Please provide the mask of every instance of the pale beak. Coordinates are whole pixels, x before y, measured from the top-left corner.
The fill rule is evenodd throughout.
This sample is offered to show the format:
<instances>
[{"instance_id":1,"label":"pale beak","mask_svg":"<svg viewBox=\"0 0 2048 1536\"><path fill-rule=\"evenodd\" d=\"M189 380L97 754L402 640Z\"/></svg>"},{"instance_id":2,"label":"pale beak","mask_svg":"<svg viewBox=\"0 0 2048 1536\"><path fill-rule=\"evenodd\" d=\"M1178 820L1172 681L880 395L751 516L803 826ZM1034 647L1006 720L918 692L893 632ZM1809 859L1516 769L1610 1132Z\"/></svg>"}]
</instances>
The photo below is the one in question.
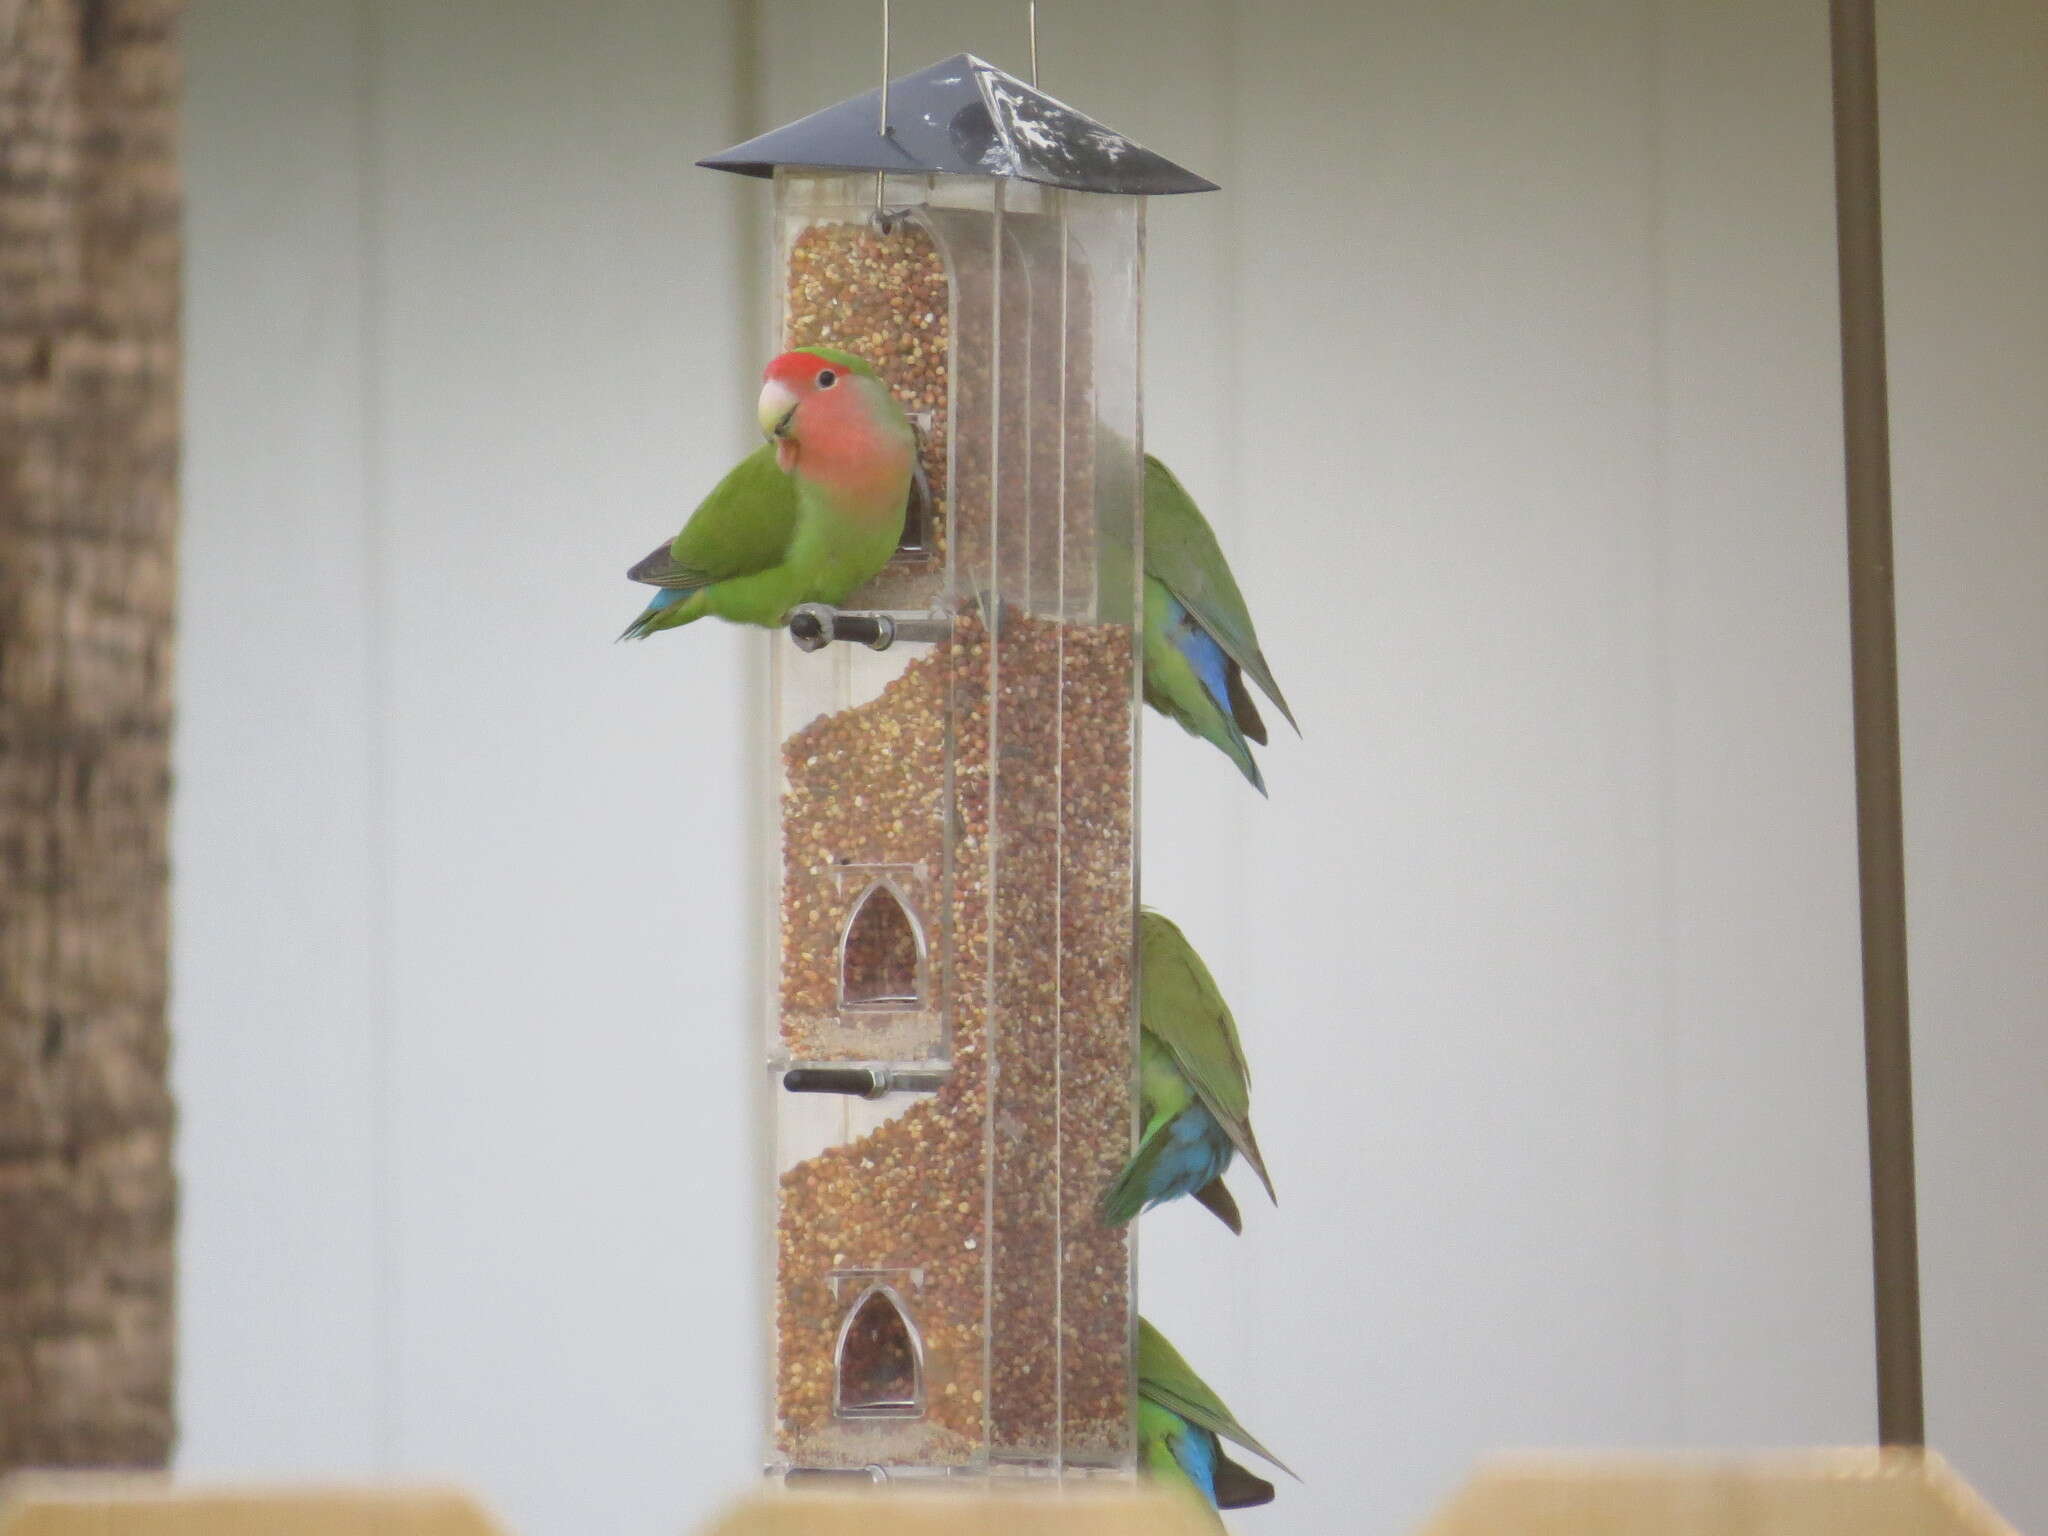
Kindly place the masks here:
<instances>
[{"instance_id":1,"label":"pale beak","mask_svg":"<svg viewBox=\"0 0 2048 1536\"><path fill-rule=\"evenodd\" d=\"M758 400L757 418L763 434L771 439L785 436L799 403L799 398L795 392L781 382L772 379L765 383Z\"/></svg>"}]
</instances>

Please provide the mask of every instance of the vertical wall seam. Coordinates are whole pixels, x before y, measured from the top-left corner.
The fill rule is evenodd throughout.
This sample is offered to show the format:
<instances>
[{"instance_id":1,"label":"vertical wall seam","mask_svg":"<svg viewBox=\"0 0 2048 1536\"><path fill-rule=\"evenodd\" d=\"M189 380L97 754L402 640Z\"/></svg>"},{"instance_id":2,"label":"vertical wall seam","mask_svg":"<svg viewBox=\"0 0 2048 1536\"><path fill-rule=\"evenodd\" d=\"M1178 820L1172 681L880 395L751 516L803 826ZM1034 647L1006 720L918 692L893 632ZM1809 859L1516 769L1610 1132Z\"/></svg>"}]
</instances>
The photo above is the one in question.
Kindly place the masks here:
<instances>
[{"instance_id":1,"label":"vertical wall seam","mask_svg":"<svg viewBox=\"0 0 2048 1536\"><path fill-rule=\"evenodd\" d=\"M1858 894L1871 1207L1879 1441L1886 1446L1924 1445L1924 1404L1909 1015L1908 918L1904 853L1889 429L1885 337L1875 0L1830 0L1830 50L1840 325Z\"/></svg>"},{"instance_id":2,"label":"vertical wall seam","mask_svg":"<svg viewBox=\"0 0 2048 1536\"><path fill-rule=\"evenodd\" d=\"M371 1372L372 1444L376 1470L387 1475L398 1469L401 1445L401 1408L398 1233L395 977L394 787L388 719L393 705L394 666L388 629L390 569L384 458L382 310L385 296L384 235L382 20L376 0L358 0L357 186L359 295L358 338L362 580L365 610L363 649L368 707L365 720L366 840L369 887L366 952L371 1128L370 1181L372 1300Z\"/></svg>"}]
</instances>

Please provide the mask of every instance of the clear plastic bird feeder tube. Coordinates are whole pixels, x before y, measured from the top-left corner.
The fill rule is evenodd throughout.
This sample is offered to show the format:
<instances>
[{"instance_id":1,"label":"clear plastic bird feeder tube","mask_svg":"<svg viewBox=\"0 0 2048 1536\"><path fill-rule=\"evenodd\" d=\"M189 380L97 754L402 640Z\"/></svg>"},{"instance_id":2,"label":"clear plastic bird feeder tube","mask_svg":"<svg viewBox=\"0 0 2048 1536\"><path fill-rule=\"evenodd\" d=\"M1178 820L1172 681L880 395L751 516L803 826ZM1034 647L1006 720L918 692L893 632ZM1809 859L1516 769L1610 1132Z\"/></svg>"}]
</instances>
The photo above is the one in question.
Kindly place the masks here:
<instances>
[{"instance_id":1,"label":"clear plastic bird feeder tube","mask_svg":"<svg viewBox=\"0 0 2048 1536\"><path fill-rule=\"evenodd\" d=\"M895 559L840 610L897 620L852 626L869 644L828 642L835 615L810 615L772 642L774 973L763 1022L774 1138L771 1474L1112 1476L1133 1469L1134 1258L1131 1232L1102 1223L1096 1202L1134 1151L1141 474L1139 338L1144 193L1209 185L965 54L892 84L903 130L878 138L875 92L702 162L774 179L778 344L839 346L872 362L919 425L925 482ZM925 168L879 177L876 162Z\"/></svg>"},{"instance_id":2,"label":"clear plastic bird feeder tube","mask_svg":"<svg viewBox=\"0 0 2048 1536\"><path fill-rule=\"evenodd\" d=\"M772 649L779 774L778 982L767 1027L777 1129L774 1464L781 1468L1114 1469L1130 1464L1132 1261L1129 1233L1102 1225L1094 1203L1132 1152L1138 585L1133 555L1140 477L1136 368L1141 217L1139 200L956 177L890 178L878 221L875 176L780 170L775 177L783 343L839 345L875 363L920 424L930 498L893 563L846 607L949 621L940 642ZM868 1097L812 1089L804 1067L864 1069Z\"/></svg>"}]
</instances>

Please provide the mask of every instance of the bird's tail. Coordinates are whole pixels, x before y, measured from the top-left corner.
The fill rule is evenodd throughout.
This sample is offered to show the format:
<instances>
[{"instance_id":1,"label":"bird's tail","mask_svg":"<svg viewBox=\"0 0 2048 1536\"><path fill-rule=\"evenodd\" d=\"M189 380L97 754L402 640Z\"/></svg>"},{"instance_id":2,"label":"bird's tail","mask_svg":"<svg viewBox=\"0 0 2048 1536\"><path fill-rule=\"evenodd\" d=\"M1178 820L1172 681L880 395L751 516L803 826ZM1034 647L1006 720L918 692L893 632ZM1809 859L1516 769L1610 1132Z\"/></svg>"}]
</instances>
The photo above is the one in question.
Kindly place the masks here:
<instances>
[{"instance_id":1,"label":"bird's tail","mask_svg":"<svg viewBox=\"0 0 2048 1536\"><path fill-rule=\"evenodd\" d=\"M1231 1459L1219 1445L1213 1479L1216 1506L1220 1509L1231 1510L1262 1505L1272 1502L1275 1497L1274 1485Z\"/></svg>"},{"instance_id":2,"label":"bird's tail","mask_svg":"<svg viewBox=\"0 0 2048 1536\"><path fill-rule=\"evenodd\" d=\"M1235 1235L1242 1235L1242 1218L1234 1199L1220 1175L1193 1193L1195 1200L1215 1215Z\"/></svg>"},{"instance_id":3,"label":"bird's tail","mask_svg":"<svg viewBox=\"0 0 2048 1536\"><path fill-rule=\"evenodd\" d=\"M1232 660L1227 668L1225 680L1229 710L1242 735L1262 746L1268 745L1268 732L1255 702L1245 684L1241 667Z\"/></svg>"},{"instance_id":4,"label":"bird's tail","mask_svg":"<svg viewBox=\"0 0 2048 1536\"><path fill-rule=\"evenodd\" d=\"M692 590L665 588L656 591L645 609L617 637L618 641L643 639L656 630L671 627L678 621L670 616L673 609L693 595Z\"/></svg>"}]
</instances>

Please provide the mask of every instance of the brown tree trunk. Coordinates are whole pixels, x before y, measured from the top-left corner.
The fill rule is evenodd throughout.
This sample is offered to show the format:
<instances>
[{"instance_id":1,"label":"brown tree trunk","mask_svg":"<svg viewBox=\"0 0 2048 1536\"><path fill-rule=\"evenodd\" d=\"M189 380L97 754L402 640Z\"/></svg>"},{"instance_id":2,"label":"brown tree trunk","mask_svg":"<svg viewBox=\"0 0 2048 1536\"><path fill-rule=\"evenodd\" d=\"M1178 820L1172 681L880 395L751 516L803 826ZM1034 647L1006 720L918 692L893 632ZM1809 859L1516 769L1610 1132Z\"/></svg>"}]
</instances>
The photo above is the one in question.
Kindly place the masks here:
<instances>
[{"instance_id":1,"label":"brown tree trunk","mask_svg":"<svg viewBox=\"0 0 2048 1536\"><path fill-rule=\"evenodd\" d=\"M0 0L0 1472L21 1465L162 1464L172 1444L174 1182L166 1020L167 853L177 447L179 208L176 168L177 0Z\"/></svg>"}]
</instances>

